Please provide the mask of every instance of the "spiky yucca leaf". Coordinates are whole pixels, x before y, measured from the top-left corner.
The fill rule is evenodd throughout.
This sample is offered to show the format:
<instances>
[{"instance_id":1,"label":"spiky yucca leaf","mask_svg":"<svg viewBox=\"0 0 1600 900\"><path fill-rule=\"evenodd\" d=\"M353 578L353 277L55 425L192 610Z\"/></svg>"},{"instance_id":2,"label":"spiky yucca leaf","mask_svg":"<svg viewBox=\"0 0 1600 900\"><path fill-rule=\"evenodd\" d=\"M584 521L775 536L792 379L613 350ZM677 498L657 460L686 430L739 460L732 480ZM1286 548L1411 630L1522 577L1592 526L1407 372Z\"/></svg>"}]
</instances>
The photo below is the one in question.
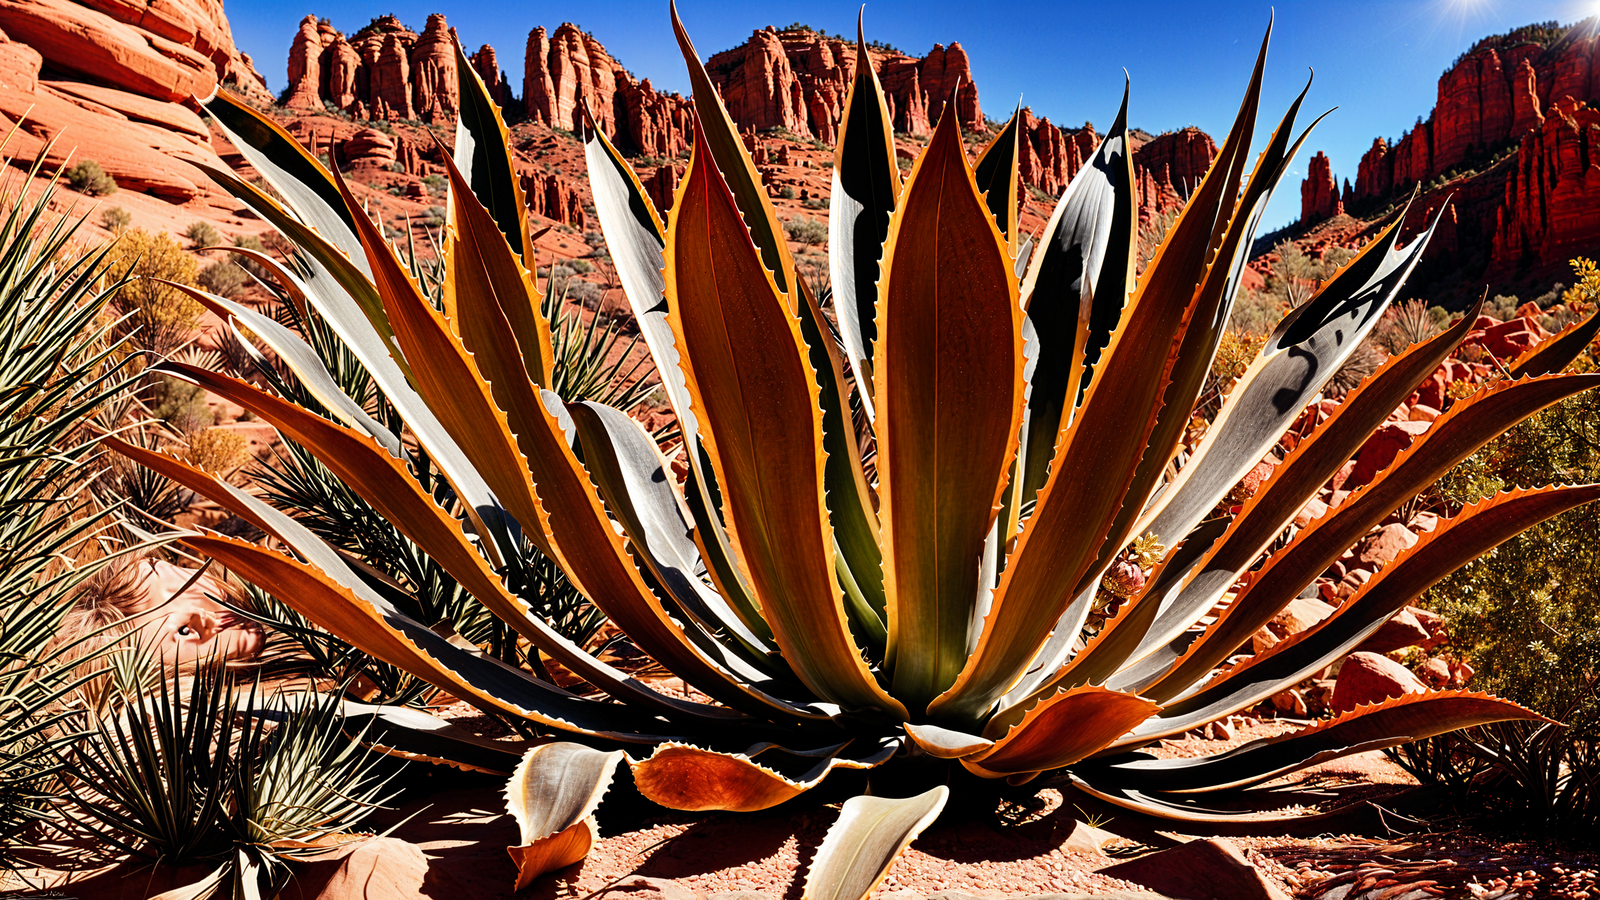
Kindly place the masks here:
<instances>
[{"instance_id":1,"label":"spiky yucca leaf","mask_svg":"<svg viewBox=\"0 0 1600 900\"><path fill-rule=\"evenodd\" d=\"M323 266L300 290L368 360L388 340L404 353L412 382L386 393L403 421L422 424L464 506L409 487L404 462L381 460L381 443L254 388L175 367L295 435L538 649L584 675L598 692L579 696L443 638L367 585L310 531L250 495L168 457L122 449L254 521L300 558L214 535L187 536L354 645L484 708L575 736L624 743L640 792L677 809L763 809L803 793L837 769L892 766L907 756L946 760L951 771L1017 783L1064 768L1104 795L1183 817L1194 811L1163 799L1174 777L1129 755L1143 736L1285 686L1302 673L1267 656L1194 694L1208 673L1351 543L1472 448L1542 406L1590 386L1593 378L1548 374L1491 385L1455 407L1375 481L1268 559L1230 610L1194 642L1185 638L1361 442L1462 338L1459 327L1391 362L1300 448L1235 521L1203 519L1281 436L1398 293L1428 241L1390 229L1284 322L1223 404L1211 432L1170 484L1166 480L1209 369L1264 207L1302 142L1296 99L1246 179L1264 74L1264 42L1237 118L1216 162L1136 282L1134 195L1125 113L1065 192L1035 253L1016 235L1014 125L970 165L952 104L903 184L864 37L836 160L831 234L839 335L796 274L759 177L674 13L674 26L696 89L694 156L664 223L623 158L585 115L584 141L597 212L626 294L682 430L675 463L620 411L550 391L540 327L526 324L528 225L507 206L505 133L476 76L467 75L451 201L453 234L443 302L435 306L335 174L316 172L284 207L219 177ZM492 556L507 516L647 653L710 699L671 698L574 656L471 555ZM1347 715L1267 747L1192 763L1198 791L1232 789L1293 767L1447 728L1532 714L1494 698L1433 695ZM1594 488L1556 488L1467 511L1474 541L1431 541L1305 645L1335 656L1428 582L1538 519L1592 496ZM807 896L849 898L868 892L944 799L934 792L848 805L813 865ZM1100 577L1133 539L1166 548L1157 569L1091 642L1078 640ZM305 153L267 126L240 123L237 103L211 101L273 178L304 169ZM525 835L533 868L577 850L531 850L579 826L590 804L548 800L549 822ZM524 797L556 797L537 753L523 770ZM569 798L597 798L610 769L581 768ZM305 226L311 219L348 229L350 259ZM848 411L865 409L870 433L856 434ZM1571 339L1536 365L1555 369Z\"/></svg>"}]
</instances>

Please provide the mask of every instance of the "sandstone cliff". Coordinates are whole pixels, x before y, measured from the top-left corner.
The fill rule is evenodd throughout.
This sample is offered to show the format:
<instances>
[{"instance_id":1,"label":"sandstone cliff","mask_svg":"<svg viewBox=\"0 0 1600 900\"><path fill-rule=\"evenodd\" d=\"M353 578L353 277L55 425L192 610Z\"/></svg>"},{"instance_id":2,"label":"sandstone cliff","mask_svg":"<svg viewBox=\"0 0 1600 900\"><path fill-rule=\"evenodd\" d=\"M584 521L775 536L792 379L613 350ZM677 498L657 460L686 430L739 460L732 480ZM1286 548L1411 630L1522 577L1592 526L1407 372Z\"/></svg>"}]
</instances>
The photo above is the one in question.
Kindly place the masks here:
<instances>
[{"instance_id":1,"label":"sandstone cliff","mask_svg":"<svg viewBox=\"0 0 1600 900\"><path fill-rule=\"evenodd\" d=\"M457 37L442 14L431 14L421 35L409 30L393 15L383 16L348 39L325 21L307 15L292 44L288 64L288 88L281 101L285 107L313 109L330 107L362 119L451 122L459 110L455 48ZM492 62L493 50L484 55L485 63Z\"/></svg>"},{"instance_id":2,"label":"sandstone cliff","mask_svg":"<svg viewBox=\"0 0 1600 900\"><path fill-rule=\"evenodd\" d=\"M1600 77L1598 19L1591 19L1567 29L1539 24L1480 41L1439 78L1435 108L1393 144L1379 137L1359 161L1355 183L1340 200L1354 214L1368 214L1384 208L1420 184L1430 189L1423 202L1435 207L1444 200L1431 194L1432 189L1453 191L1457 210L1451 248L1430 250L1430 257L1452 255L1470 266L1469 277L1497 281L1560 271L1571 256L1600 249L1600 156L1591 151L1600 135ZM1302 225L1334 215L1331 173L1317 155L1302 186Z\"/></svg>"},{"instance_id":3,"label":"sandstone cliff","mask_svg":"<svg viewBox=\"0 0 1600 900\"><path fill-rule=\"evenodd\" d=\"M157 4L122 0L0 0L0 130L6 130L26 115L26 125L4 150L18 164L29 164L43 151L49 137L60 136L48 155L48 165L58 166L70 159L94 159L124 188L181 202L205 191L205 177L185 161L220 165L205 124L185 105L192 96L208 96L220 83L261 100L270 99L250 60L236 49L220 0L163 0Z\"/></svg>"}]
</instances>

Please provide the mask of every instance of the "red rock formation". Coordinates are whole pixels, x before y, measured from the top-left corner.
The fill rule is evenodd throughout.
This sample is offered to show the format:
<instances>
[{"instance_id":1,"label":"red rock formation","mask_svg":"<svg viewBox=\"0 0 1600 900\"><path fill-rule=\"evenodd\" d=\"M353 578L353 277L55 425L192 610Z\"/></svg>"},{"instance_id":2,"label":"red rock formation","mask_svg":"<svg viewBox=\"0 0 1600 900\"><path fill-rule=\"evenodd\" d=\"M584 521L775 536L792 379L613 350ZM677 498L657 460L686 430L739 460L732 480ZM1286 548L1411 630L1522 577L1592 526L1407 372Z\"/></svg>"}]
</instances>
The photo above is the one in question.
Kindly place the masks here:
<instances>
[{"instance_id":1,"label":"red rock formation","mask_svg":"<svg viewBox=\"0 0 1600 900\"><path fill-rule=\"evenodd\" d=\"M521 175L522 185L530 211L558 222L580 229L587 227L587 218L578 191L563 178L557 174L534 171L524 171Z\"/></svg>"},{"instance_id":2,"label":"red rock formation","mask_svg":"<svg viewBox=\"0 0 1600 900\"><path fill-rule=\"evenodd\" d=\"M209 181L188 162L222 165L211 146L209 129L183 104L193 95L206 96L221 82L257 101L269 100L263 81L235 46L220 4L201 0L168 0L150 5L119 0L3 0L0 9L0 129L7 132L26 115L28 121L5 148L14 163L25 167L44 153L48 137L61 136L45 160L50 168L72 160L94 159L124 188L182 203L206 191Z\"/></svg>"},{"instance_id":3,"label":"red rock formation","mask_svg":"<svg viewBox=\"0 0 1600 900\"><path fill-rule=\"evenodd\" d=\"M474 69L483 81L490 96L497 105L504 105L511 99L504 72L499 68L494 47L484 43L480 49L469 57Z\"/></svg>"},{"instance_id":4,"label":"red rock formation","mask_svg":"<svg viewBox=\"0 0 1600 900\"><path fill-rule=\"evenodd\" d=\"M745 44L713 55L705 65L737 125L761 130L783 128L801 137L834 142L854 73L856 54L854 43L827 37L808 30L780 31L770 27L755 32ZM981 131L985 128L969 59L957 42L947 48L937 44L922 60L894 51L872 49L868 52L878 72L896 131L920 135L927 134L960 83L960 95L955 97L959 123L967 130Z\"/></svg>"},{"instance_id":5,"label":"red rock formation","mask_svg":"<svg viewBox=\"0 0 1600 900\"><path fill-rule=\"evenodd\" d=\"M321 86L325 82L320 63L323 49L316 16L308 15L301 22L299 30L291 46L288 64L288 91L282 102L283 106L291 108L318 108L322 107Z\"/></svg>"},{"instance_id":6,"label":"red rock formation","mask_svg":"<svg viewBox=\"0 0 1600 900\"><path fill-rule=\"evenodd\" d=\"M1330 162L1324 153L1319 151L1308 163L1308 175L1301 185L1302 208L1300 221L1303 225L1331 217L1341 210L1337 184L1332 175Z\"/></svg>"},{"instance_id":7,"label":"red rock formation","mask_svg":"<svg viewBox=\"0 0 1600 900\"><path fill-rule=\"evenodd\" d=\"M642 186L664 220L671 207L683 171L681 167L669 164L660 166L651 176L642 179Z\"/></svg>"},{"instance_id":8,"label":"red rock formation","mask_svg":"<svg viewBox=\"0 0 1600 900\"><path fill-rule=\"evenodd\" d=\"M1165 170L1165 181L1185 198L1196 187L1209 169L1218 149L1211 138L1196 127L1192 126L1152 138L1135 147L1133 158L1134 164L1158 176Z\"/></svg>"},{"instance_id":9,"label":"red rock formation","mask_svg":"<svg viewBox=\"0 0 1600 900\"><path fill-rule=\"evenodd\" d=\"M625 148L652 156L673 156L687 152L686 127L691 118L687 99L655 91L647 79L638 83L597 41L567 22L548 35L541 25L529 34L525 56L524 103L528 118L564 130L577 130L579 97L587 102L599 126Z\"/></svg>"},{"instance_id":10,"label":"red rock formation","mask_svg":"<svg viewBox=\"0 0 1600 900\"><path fill-rule=\"evenodd\" d=\"M412 91L412 105L416 118L429 122L452 122L459 112L459 90L457 76L456 50L457 37L447 25L443 14L430 14L424 31L410 51L408 61Z\"/></svg>"},{"instance_id":11,"label":"red rock formation","mask_svg":"<svg viewBox=\"0 0 1600 900\"><path fill-rule=\"evenodd\" d=\"M1540 130L1522 136L1513 177L1506 182L1505 195L1494 228L1488 273L1491 278L1509 275L1524 266L1553 267L1580 253L1593 253L1600 236L1595 223L1600 222L1600 110L1581 106L1574 100L1565 97L1551 108Z\"/></svg>"}]
</instances>

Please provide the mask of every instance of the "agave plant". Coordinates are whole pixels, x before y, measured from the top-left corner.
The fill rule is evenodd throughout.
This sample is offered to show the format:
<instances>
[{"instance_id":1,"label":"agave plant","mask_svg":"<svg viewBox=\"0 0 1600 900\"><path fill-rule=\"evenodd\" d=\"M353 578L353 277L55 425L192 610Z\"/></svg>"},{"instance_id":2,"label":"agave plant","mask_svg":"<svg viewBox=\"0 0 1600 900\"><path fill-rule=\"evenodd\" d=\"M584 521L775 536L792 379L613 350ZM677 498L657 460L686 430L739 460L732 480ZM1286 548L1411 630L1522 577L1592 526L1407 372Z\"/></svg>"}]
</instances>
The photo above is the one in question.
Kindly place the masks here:
<instances>
[{"instance_id":1,"label":"agave plant","mask_svg":"<svg viewBox=\"0 0 1600 900\"><path fill-rule=\"evenodd\" d=\"M248 408L310 451L535 649L588 683L571 693L406 615L392 585L373 585L293 517L182 462L126 444L121 451L237 511L289 549L287 553L204 532L185 539L356 646L469 702L564 739L533 746L516 766L508 796L523 833L520 882L582 857L594 835L589 816L624 758L642 794L676 810L768 809L813 788L836 769L936 771L922 793L849 799L809 868L807 898L863 897L946 801L948 773L1019 785L1045 772L1128 808L1177 817L1214 817L1198 800L1267 781L1300 765L1494 720L1536 717L1514 704L1462 690L1405 696L1215 757L1155 761L1136 749L1250 706L1339 659L1433 581L1531 523L1600 496L1600 486L1559 486L1493 496L1439 525L1318 626L1242 663L1212 673L1360 536L1476 447L1535 410L1600 382L1600 376L1558 373L1576 351L1571 334L1535 349L1500 381L1457 403L1372 482L1261 561L1300 508L1461 340L1474 317L1388 361L1297 446L1235 515L1212 514L1237 481L1264 457L1398 295L1432 230L1401 249L1398 220L1282 322L1229 395L1204 439L1177 459L1266 203L1306 136L1294 134L1303 91L1245 177L1267 50L1264 41L1239 113L1209 172L1136 280L1136 223L1126 95L1113 127L1060 199L1037 245L1018 234L1016 118L970 164L955 120L948 114L902 180L883 94L861 36L836 160L829 220L832 318L800 278L758 174L674 11L673 22L691 77L696 125L691 163L664 221L621 154L590 124L583 135L595 204L613 261L682 429L683 479L635 420L598 402L567 402L556 392L532 242L503 124L471 67L459 56L463 109L452 159L442 301L435 307L337 173L328 172L273 122L224 93L205 106L284 200L280 203L225 171L212 176L300 246L307 265L276 275L335 329L405 422L406 441L345 395L295 335L222 298L193 293L270 344L318 399L326 417L229 377L178 364L168 369ZM539 617L495 572L528 539L645 651L709 699L668 696L585 653ZM507 770L497 751L402 710L384 736L400 751ZM1086 642L1080 636L1103 576L1132 543L1167 548L1142 587ZM412 468L424 451L451 491L423 490Z\"/></svg>"}]
</instances>

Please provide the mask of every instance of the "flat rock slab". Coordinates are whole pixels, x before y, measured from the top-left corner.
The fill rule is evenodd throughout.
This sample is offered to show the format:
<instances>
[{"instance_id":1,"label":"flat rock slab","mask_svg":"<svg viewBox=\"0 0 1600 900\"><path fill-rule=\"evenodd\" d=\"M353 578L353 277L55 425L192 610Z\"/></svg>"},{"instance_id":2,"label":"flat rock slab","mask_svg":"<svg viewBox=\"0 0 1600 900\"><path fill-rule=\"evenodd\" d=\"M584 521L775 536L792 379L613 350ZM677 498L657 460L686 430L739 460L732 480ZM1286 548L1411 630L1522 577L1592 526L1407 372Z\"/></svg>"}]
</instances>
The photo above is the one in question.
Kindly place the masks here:
<instances>
[{"instance_id":1,"label":"flat rock slab","mask_svg":"<svg viewBox=\"0 0 1600 900\"><path fill-rule=\"evenodd\" d=\"M1181 900L1289 900L1288 896L1270 882L1229 842L1219 839L1193 841L1100 870L1100 873L1143 885Z\"/></svg>"}]
</instances>

